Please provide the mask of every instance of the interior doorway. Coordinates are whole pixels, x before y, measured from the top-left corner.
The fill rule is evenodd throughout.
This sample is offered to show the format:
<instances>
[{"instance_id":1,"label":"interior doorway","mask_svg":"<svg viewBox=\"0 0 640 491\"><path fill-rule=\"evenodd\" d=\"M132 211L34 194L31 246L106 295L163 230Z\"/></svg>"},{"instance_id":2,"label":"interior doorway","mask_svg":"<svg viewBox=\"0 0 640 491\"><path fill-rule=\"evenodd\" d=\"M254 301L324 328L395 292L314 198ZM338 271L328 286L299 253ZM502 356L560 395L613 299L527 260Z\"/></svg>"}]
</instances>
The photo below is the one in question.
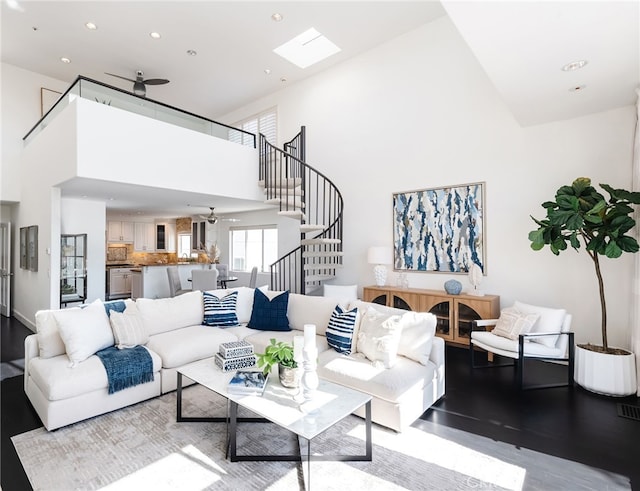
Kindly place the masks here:
<instances>
[{"instance_id":1,"label":"interior doorway","mask_svg":"<svg viewBox=\"0 0 640 491\"><path fill-rule=\"evenodd\" d=\"M0 314L6 317L10 317L11 311L11 277L13 274L11 268L11 222L6 223L0 223Z\"/></svg>"}]
</instances>

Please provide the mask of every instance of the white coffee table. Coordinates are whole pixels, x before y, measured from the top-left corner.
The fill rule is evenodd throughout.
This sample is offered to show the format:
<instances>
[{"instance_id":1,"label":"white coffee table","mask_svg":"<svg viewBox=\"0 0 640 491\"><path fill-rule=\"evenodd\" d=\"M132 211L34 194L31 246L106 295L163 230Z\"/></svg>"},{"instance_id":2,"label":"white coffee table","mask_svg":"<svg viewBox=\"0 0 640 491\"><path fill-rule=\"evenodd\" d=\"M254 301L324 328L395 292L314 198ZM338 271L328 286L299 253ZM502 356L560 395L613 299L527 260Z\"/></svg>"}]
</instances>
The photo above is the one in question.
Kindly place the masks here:
<instances>
[{"instance_id":1,"label":"white coffee table","mask_svg":"<svg viewBox=\"0 0 640 491\"><path fill-rule=\"evenodd\" d=\"M355 390L326 381L321 380L312 403L313 411L308 413L302 412L294 399L297 389L288 389L280 385L277 374L271 374L264 392L261 396L231 394L227 392L227 385L235 371L224 372L217 367L213 360L202 360L177 369L177 422L224 422L228 424L228 441L229 457L232 462L245 461L302 461L302 455L237 455L237 434L239 422L260 422L269 421L282 427L307 440L308 475L310 475L310 460L365 461L372 461L371 420L371 396ZM311 440L352 413L365 404L366 434L364 455L311 455ZM228 399L228 417L186 417L182 415L182 402L183 376ZM248 418L238 417L238 406L245 407L260 417Z\"/></svg>"}]
</instances>

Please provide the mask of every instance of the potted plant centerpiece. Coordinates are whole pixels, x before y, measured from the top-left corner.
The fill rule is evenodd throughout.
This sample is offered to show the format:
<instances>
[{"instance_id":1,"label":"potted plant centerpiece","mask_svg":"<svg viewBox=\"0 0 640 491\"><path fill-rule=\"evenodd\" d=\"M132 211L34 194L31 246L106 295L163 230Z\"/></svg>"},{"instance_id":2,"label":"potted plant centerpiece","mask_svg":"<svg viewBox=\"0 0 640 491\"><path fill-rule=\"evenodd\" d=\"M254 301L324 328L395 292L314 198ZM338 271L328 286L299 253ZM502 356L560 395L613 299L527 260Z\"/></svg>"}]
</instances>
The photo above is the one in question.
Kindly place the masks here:
<instances>
[{"instance_id":1,"label":"potted plant centerpiece","mask_svg":"<svg viewBox=\"0 0 640 491\"><path fill-rule=\"evenodd\" d=\"M265 348L265 353L257 355L257 361L258 367L262 368L265 375L270 373L273 365L278 364L278 369L280 382L284 387L293 388L298 387L299 379L297 375L297 364L294 358L294 350L291 344L284 342L276 342L276 338L270 338L270 344Z\"/></svg>"},{"instance_id":2,"label":"potted plant centerpiece","mask_svg":"<svg viewBox=\"0 0 640 491\"><path fill-rule=\"evenodd\" d=\"M547 201L542 204L547 213L546 218L541 220L531 217L540 228L529 233L532 249L538 251L548 244L553 254L558 255L569 246L578 251L582 244L593 263L598 283L601 311L602 346L590 344L577 345L574 378L579 385L594 392L609 395L622 396L634 394L637 390L634 354L625 350L609 347L607 337L607 314L603 279L600 266L600 257L619 258L624 252L637 253L640 248L635 238L626 234L635 226L635 221L631 216L634 210L631 205L640 204L640 193L617 189L605 184L599 184L609 195L608 200L593 187L589 178L579 177L569 186L563 186L557 190L554 201Z\"/></svg>"}]
</instances>

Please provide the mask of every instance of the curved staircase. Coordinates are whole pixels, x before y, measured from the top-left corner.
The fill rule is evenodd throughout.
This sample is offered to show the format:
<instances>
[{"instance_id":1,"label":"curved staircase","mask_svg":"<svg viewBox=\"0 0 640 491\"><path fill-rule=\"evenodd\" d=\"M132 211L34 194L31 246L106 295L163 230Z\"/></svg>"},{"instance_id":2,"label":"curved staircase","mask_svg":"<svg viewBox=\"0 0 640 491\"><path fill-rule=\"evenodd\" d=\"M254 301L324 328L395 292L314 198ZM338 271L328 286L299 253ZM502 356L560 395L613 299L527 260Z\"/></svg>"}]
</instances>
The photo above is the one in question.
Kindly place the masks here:
<instances>
[{"instance_id":1,"label":"curved staircase","mask_svg":"<svg viewBox=\"0 0 640 491\"><path fill-rule=\"evenodd\" d=\"M270 144L261 133L259 140L260 160L260 183L265 193L265 202L278 207L278 214L300 221L300 245L288 253L270 266L271 283L270 287L274 290L288 290L293 293L309 294L319 289L324 282L335 277L336 270L342 267L343 209L343 200L341 194L332 181L315 169L305 163L305 127L302 127L300 133L284 146L284 151Z\"/></svg>"}]
</instances>

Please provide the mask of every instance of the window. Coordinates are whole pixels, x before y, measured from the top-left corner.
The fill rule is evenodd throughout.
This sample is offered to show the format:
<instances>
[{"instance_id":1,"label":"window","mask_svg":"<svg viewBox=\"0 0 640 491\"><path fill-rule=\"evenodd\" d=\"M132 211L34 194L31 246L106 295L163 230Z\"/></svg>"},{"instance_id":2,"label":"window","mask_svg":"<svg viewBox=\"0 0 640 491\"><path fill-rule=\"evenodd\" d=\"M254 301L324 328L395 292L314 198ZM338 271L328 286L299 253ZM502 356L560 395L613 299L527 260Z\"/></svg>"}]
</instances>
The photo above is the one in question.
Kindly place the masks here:
<instances>
[{"instance_id":1,"label":"window","mask_svg":"<svg viewBox=\"0 0 640 491\"><path fill-rule=\"evenodd\" d=\"M178 234L178 259L184 259L190 257L191 253L191 234Z\"/></svg>"},{"instance_id":2,"label":"window","mask_svg":"<svg viewBox=\"0 0 640 491\"><path fill-rule=\"evenodd\" d=\"M277 117L276 108L272 108L231 125L256 135L256 142L258 133L264 134L268 142L277 146ZM229 134L229 140L243 145L252 144L252 138L248 135L230 129Z\"/></svg>"},{"instance_id":3,"label":"window","mask_svg":"<svg viewBox=\"0 0 640 491\"><path fill-rule=\"evenodd\" d=\"M277 229L275 225L259 227L234 227L230 229L231 268L236 271L250 271L255 265L260 272L267 272L270 265L278 259L278 248Z\"/></svg>"}]
</instances>

